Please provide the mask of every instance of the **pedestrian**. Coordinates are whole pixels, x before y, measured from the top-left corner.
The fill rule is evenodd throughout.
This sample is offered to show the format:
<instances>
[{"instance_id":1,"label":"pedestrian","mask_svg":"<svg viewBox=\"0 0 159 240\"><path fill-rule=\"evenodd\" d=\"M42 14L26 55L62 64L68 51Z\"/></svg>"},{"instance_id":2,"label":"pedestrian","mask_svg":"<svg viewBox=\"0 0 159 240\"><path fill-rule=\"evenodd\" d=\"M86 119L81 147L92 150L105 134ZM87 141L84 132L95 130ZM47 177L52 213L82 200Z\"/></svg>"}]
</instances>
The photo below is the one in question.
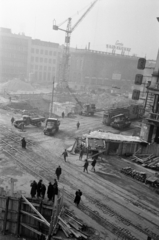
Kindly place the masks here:
<instances>
[{"instance_id":1,"label":"pedestrian","mask_svg":"<svg viewBox=\"0 0 159 240\"><path fill-rule=\"evenodd\" d=\"M40 180L39 181L37 185L37 197L38 199L41 195L42 183L42 179Z\"/></svg>"},{"instance_id":2,"label":"pedestrian","mask_svg":"<svg viewBox=\"0 0 159 240\"><path fill-rule=\"evenodd\" d=\"M78 207L81 199L82 193L80 190L80 188L77 192L76 190L74 202L77 206Z\"/></svg>"},{"instance_id":3,"label":"pedestrian","mask_svg":"<svg viewBox=\"0 0 159 240\"><path fill-rule=\"evenodd\" d=\"M43 184L42 183L41 190L41 195L43 199L45 198L46 186Z\"/></svg>"},{"instance_id":4,"label":"pedestrian","mask_svg":"<svg viewBox=\"0 0 159 240\"><path fill-rule=\"evenodd\" d=\"M77 123L77 129L79 129L80 125L79 120Z\"/></svg>"},{"instance_id":5,"label":"pedestrian","mask_svg":"<svg viewBox=\"0 0 159 240\"><path fill-rule=\"evenodd\" d=\"M92 166L92 171L93 169L95 173L95 171L96 159L97 158L94 158L91 164Z\"/></svg>"},{"instance_id":6,"label":"pedestrian","mask_svg":"<svg viewBox=\"0 0 159 240\"><path fill-rule=\"evenodd\" d=\"M66 148L65 151L61 154L64 156L64 160L66 163L66 159L68 156L68 152L67 154Z\"/></svg>"},{"instance_id":7,"label":"pedestrian","mask_svg":"<svg viewBox=\"0 0 159 240\"><path fill-rule=\"evenodd\" d=\"M53 196L53 186L51 182L49 182L49 185L47 191L48 200L51 201Z\"/></svg>"},{"instance_id":8,"label":"pedestrian","mask_svg":"<svg viewBox=\"0 0 159 240\"><path fill-rule=\"evenodd\" d=\"M84 173L86 169L87 173L88 173L88 166L89 164L87 159L86 158L83 168L84 167L83 171Z\"/></svg>"},{"instance_id":9,"label":"pedestrian","mask_svg":"<svg viewBox=\"0 0 159 240\"><path fill-rule=\"evenodd\" d=\"M11 123L13 126L13 124L15 120L13 116L11 119Z\"/></svg>"},{"instance_id":10,"label":"pedestrian","mask_svg":"<svg viewBox=\"0 0 159 240\"><path fill-rule=\"evenodd\" d=\"M36 194L37 190L37 182L35 180L31 183L30 187L31 185L31 189L30 193L32 198L34 198Z\"/></svg>"},{"instance_id":11,"label":"pedestrian","mask_svg":"<svg viewBox=\"0 0 159 240\"><path fill-rule=\"evenodd\" d=\"M56 179L54 179L53 190L53 203L55 199L55 195L58 195L58 184Z\"/></svg>"},{"instance_id":12,"label":"pedestrian","mask_svg":"<svg viewBox=\"0 0 159 240\"><path fill-rule=\"evenodd\" d=\"M21 141L22 145L22 148L26 149L26 141L24 137L23 137Z\"/></svg>"},{"instance_id":13,"label":"pedestrian","mask_svg":"<svg viewBox=\"0 0 159 240\"><path fill-rule=\"evenodd\" d=\"M65 116L65 113L63 111L62 113L62 118L66 117Z\"/></svg>"},{"instance_id":14,"label":"pedestrian","mask_svg":"<svg viewBox=\"0 0 159 240\"><path fill-rule=\"evenodd\" d=\"M60 166L59 165L56 169L55 173L56 173L57 179L58 181L62 172L62 170Z\"/></svg>"},{"instance_id":15,"label":"pedestrian","mask_svg":"<svg viewBox=\"0 0 159 240\"><path fill-rule=\"evenodd\" d=\"M84 153L83 149L80 149L79 158L79 160L83 160L82 159Z\"/></svg>"}]
</instances>

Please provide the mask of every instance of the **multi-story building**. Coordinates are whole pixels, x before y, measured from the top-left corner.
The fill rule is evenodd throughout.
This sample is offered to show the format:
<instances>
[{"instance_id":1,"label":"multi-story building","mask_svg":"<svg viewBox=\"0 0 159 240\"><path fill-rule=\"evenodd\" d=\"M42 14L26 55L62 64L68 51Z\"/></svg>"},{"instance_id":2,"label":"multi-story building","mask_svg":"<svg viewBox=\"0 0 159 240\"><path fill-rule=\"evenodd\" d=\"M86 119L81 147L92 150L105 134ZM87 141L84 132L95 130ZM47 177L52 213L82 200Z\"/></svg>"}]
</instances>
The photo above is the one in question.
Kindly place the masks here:
<instances>
[{"instance_id":1,"label":"multi-story building","mask_svg":"<svg viewBox=\"0 0 159 240\"><path fill-rule=\"evenodd\" d=\"M34 41L31 37L28 37L23 34L13 34L10 29L0 28L0 82L5 81L17 78L24 80L31 81L35 83L48 83L53 81L53 77L55 76L55 80L56 82L57 68L60 57L62 53L62 48L56 43L48 42L35 39Z\"/></svg>"},{"instance_id":2,"label":"multi-story building","mask_svg":"<svg viewBox=\"0 0 159 240\"><path fill-rule=\"evenodd\" d=\"M29 61L30 63L29 68L29 72L30 80L35 82L38 83L48 83L53 81L53 77L57 78L56 77L57 71L56 71L58 64L58 60L60 55L60 51L59 44L50 42L47 42L39 40L31 40L31 48L29 56Z\"/></svg>"},{"instance_id":3,"label":"multi-story building","mask_svg":"<svg viewBox=\"0 0 159 240\"><path fill-rule=\"evenodd\" d=\"M134 56L129 56L109 53L97 51L95 51L87 49L75 49L75 50L71 52L70 63L70 76L69 81L72 83L81 84L79 85L95 86L99 85L104 86L113 82L127 81L133 82L137 71L137 67L138 57Z\"/></svg>"},{"instance_id":4,"label":"multi-story building","mask_svg":"<svg viewBox=\"0 0 159 240\"><path fill-rule=\"evenodd\" d=\"M4 28L0 28L0 81L4 81L15 78L26 79L28 74L29 58L29 51L31 42L31 38L29 37L24 36L24 34L13 34L10 29Z\"/></svg>"}]
</instances>

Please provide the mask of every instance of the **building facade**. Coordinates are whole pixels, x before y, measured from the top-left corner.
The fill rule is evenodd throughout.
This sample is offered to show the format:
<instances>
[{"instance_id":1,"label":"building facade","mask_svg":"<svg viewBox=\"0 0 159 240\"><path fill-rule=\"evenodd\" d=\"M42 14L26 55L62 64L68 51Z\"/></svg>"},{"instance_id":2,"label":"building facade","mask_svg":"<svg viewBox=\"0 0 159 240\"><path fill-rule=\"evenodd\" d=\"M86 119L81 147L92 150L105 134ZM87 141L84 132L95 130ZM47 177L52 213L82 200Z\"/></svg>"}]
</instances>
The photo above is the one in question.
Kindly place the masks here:
<instances>
[{"instance_id":1,"label":"building facade","mask_svg":"<svg viewBox=\"0 0 159 240\"><path fill-rule=\"evenodd\" d=\"M79 50L80 49L75 49L75 50L71 52L70 63L70 76L69 81L78 84L91 86L95 86L99 85L104 86L110 82L115 81L134 81L135 76L137 71L137 67L138 57L133 56L129 56L109 53L90 50L89 49L85 49Z\"/></svg>"},{"instance_id":2,"label":"building facade","mask_svg":"<svg viewBox=\"0 0 159 240\"><path fill-rule=\"evenodd\" d=\"M13 34L10 29L0 28L0 82L8 81L14 78L18 78L22 80L30 81L38 84L43 84L48 83L53 81L53 77L55 77L55 82L57 77L57 69L59 60L62 54L62 48L56 43L49 42L43 41L36 39L35 40L30 37L28 37L23 34Z\"/></svg>"},{"instance_id":3,"label":"building facade","mask_svg":"<svg viewBox=\"0 0 159 240\"><path fill-rule=\"evenodd\" d=\"M24 34L13 34L10 29L4 28L0 28L0 80L1 82L6 81L10 79L16 78L23 79L23 80L27 78L29 65L29 54L31 42L31 38L29 37L24 36Z\"/></svg>"}]
</instances>

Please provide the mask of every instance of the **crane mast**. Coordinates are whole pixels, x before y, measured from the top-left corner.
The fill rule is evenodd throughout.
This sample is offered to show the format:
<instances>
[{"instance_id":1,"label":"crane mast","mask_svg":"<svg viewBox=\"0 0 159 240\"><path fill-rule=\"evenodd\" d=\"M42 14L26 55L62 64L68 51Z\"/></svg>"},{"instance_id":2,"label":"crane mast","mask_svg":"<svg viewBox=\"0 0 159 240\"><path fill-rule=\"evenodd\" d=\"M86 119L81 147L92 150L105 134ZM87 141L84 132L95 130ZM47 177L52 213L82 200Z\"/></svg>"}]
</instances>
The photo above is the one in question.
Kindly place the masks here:
<instances>
[{"instance_id":1,"label":"crane mast","mask_svg":"<svg viewBox=\"0 0 159 240\"><path fill-rule=\"evenodd\" d=\"M88 8L83 14L80 18L74 25L71 29L71 18L68 18L67 25L67 26L66 30L59 28L60 27L54 24L53 23L53 28L54 30L58 30L65 31L65 45L63 54L62 65L61 63L62 67L61 71L62 73L62 81L61 83L62 87L66 87L67 85L68 80L69 76L69 71L70 53L70 46L71 34L78 25L87 14L92 8L98 0L95 0Z\"/></svg>"}]
</instances>

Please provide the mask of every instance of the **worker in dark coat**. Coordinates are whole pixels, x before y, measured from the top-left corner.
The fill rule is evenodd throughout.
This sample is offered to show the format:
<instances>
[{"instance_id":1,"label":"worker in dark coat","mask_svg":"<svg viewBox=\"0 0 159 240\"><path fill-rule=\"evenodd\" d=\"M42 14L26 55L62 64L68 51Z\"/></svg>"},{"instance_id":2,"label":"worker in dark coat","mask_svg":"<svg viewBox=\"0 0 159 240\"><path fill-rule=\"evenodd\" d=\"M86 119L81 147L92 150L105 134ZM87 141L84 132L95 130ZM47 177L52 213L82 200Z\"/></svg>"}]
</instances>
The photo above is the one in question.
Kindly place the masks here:
<instances>
[{"instance_id":1,"label":"worker in dark coat","mask_svg":"<svg viewBox=\"0 0 159 240\"><path fill-rule=\"evenodd\" d=\"M57 167L55 172L58 180L59 180L60 176L62 172L62 170L60 166Z\"/></svg>"},{"instance_id":2,"label":"worker in dark coat","mask_svg":"<svg viewBox=\"0 0 159 240\"><path fill-rule=\"evenodd\" d=\"M68 156L68 152L67 154L66 148L65 151L61 154L64 156L64 160L66 163L66 159Z\"/></svg>"},{"instance_id":3,"label":"worker in dark coat","mask_svg":"<svg viewBox=\"0 0 159 240\"><path fill-rule=\"evenodd\" d=\"M94 158L91 164L92 166L92 171L93 169L95 173L95 171L96 159L97 158Z\"/></svg>"},{"instance_id":4,"label":"worker in dark coat","mask_svg":"<svg viewBox=\"0 0 159 240\"><path fill-rule=\"evenodd\" d=\"M41 195L43 199L45 198L46 186L43 184L42 183L41 190Z\"/></svg>"},{"instance_id":5,"label":"worker in dark coat","mask_svg":"<svg viewBox=\"0 0 159 240\"><path fill-rule=\"evenodd\" d=\"M83 172L87 171L88 174L88 166L89 164L87 159L86 158L83 168L84 166Z\"/></svg>"},{"instance_id":6,"label":"worker in dark coat","mask_svg":"<svg viewBox=\"0 0 159 240\"><path fill-rule=\"evenodd\" d=\"M21 141L22 145L23 146L21 147L26 149L26 141L24 137L23 137Z\"/></svg>"},{"instance_id":7,"label":"worker in dark coat","mask_svg":"<svg viewBox=\"0 0 159 240\"><path fill-rule=\"evenodd\" d=\"M77 129L79 129L80 125L79 120L77 123Z\"/></svg>"},{"instance_id":8,"label":"worker in dark coat","mask_svg":"<svg viewBox=\"0 0 159 240\"><path fill-rule=\"evenodd\" d=\"M11 123L13 126L13 124L15 120L13 116L11 119Z\"/></svg>"},{"instance_id":9,"label":"worker in dark coat","mask_svg":"<svg viewBox=\"0 0 159 240\"><path fill-rule=\"evenodd\" d=\"M53 190L53 201L54 203L55 195L58 195L58 184L56 179L54 179Z\"/></svg>"},{"instance_id":10,"label":"worker in dark coat","mask_svg":"<svg viewBox=\"0 0 159 240\"><path fill-rule=\"evenodd\" d=\"M74 202L77 206L77 208L79 204L81 199L82 193L80 190L80 188L77 192L76 190Z\"/></svg>"},{"instance_id":11,"label":"worker in dark coat","mask_svg":"<svg viewBox=\"0 0 159 240\"><path fill-rule=\"evenodd\" d=\"M42 180L39 180L38 184L37 185L37 197L38 199L41 195L42 184Z\"/></svg>"},{"instance_id":12,"label":"worker in dark coat","mask_svg":"<svg viewBox=\"0 0 159 240\"><path fill-rule=\"evenodd\" d=\"M30 193L32 198L34 198L36 194L37 190L37 182L35 180L31 183L30 187L31 185L31 192Z\"/></svg>"},{"instance_id":13,"label":"worker in dark coat","mask_svg":"<svg viewBox=\"0 0 159 240\"><path fill-rule=\"evenodd\" d=\"M65 116L65 113L63 111L62 113L62 118L66 117Z\"/></svg>"},{"instance_id":14,"label":"worker in dark coat","mask_svg":"<svg viewBox=\"0 0 159 240\"><path fill-rule=\"evenodd\" d=\"M49 185L47 191L48 200L51 201L53 196L53 186L51 182L49 182Z\"/></svg>"}]
</instances>

